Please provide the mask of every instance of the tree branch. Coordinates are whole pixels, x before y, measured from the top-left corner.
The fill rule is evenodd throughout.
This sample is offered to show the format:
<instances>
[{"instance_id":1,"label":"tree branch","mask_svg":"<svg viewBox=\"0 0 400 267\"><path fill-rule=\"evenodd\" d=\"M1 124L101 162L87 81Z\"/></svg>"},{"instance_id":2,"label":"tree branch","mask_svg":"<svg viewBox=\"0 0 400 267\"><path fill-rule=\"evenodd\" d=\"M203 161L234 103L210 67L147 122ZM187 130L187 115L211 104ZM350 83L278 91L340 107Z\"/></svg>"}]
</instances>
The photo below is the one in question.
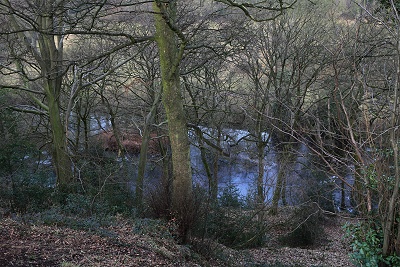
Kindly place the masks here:
<instances>
[{"instance_id":1,"label":"tree branch","mask_svg":"<svg viewBox=\"0 0 400 267\"><path fill-rule=\"evenodd\" d=\"M250 2L239 3L235 1L229 0L213 0L216 2L222 3L226 5L238 8L248 17L252 20L256 22L260 22L273 20L280 16L283 12L284 10L292 8L297 1L298 0L293 0L293 2L286 4L281 0L278 1L278 6L265 5L259 4L267 1L261 1L261 2L257 4L249 3ZM279 12L275 15L272 15L266 18L259 19L259 18L254 17L251 13L250 9L255 9L258 11L256 12L262 11L266 11Z\"/></svg>"}]
</instances>

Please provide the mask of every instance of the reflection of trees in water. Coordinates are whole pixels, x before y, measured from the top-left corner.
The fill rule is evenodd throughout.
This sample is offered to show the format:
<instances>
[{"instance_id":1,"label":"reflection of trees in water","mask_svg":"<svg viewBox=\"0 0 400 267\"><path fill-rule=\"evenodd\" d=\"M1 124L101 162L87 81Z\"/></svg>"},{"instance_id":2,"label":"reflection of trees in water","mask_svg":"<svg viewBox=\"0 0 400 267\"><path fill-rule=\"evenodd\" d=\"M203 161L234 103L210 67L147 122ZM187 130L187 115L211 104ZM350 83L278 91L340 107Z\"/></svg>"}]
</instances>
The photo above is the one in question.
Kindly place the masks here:
<instances>
[{"instance_id":1,"label":"reflection of trees in water","mask_svg":"<svg viewBox=\"0 0 400 267\"><path fill-rule=\"evenodd\" d=\"M339 184L335 185L335 180L328 176L314 164L314 159L310 152L305 145L300 145L296 150L292 151L293 156L285 165L285 197L288 205L294 205L302 203L310 199L314 201L321 202L323 206L335 205L337 208L341 203L341 194ZM242 197L253 197L256 192L256 182L258 171L258 160L254 158L255 152L255 147L253 143L249 141L243 140L238 145L231 147L231 151L230 157L222 156L218 157L218 183L219 191L228 186L235 186ZM277 153L272 145L265 152L265 156L264 160L265 166L264 184L265 192L265 202L270 204L275 189L279 166L277 160ZM160 158L155 157L150 159L146 167L145 187L143 191L148 192L160 183L163 173L163 167ZM202 161L199 148L191 146L191 157L193 177L193 183L208 189L208 182ZM124 161L120 160L120 164L124 164L129 170L124 172L128 175L127 180L133 193L135 188L135 176L137 173L137 167L138 155L126 155ZM347 187L345 194L346 200L346 207L350 206L350 194ZM214 157L212 151L208 151L207 158L211 163ZM347 178L352 179L351 175Z\"/></svg>"}]
</instances>

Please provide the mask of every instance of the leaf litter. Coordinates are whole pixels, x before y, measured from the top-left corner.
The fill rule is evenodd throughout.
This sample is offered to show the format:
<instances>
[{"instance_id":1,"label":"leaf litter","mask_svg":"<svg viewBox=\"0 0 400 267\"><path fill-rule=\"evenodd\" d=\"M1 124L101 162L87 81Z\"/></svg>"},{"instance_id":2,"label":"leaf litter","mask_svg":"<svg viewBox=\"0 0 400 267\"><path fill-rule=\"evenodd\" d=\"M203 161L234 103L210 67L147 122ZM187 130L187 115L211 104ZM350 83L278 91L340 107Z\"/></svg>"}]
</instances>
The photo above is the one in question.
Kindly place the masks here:
<instances>
[{"instance_id":1,"label":"leaf litter","mask_svg":"<svg viewBox=\"0 0 400 267\"><path fill-rule=\"evenodd\" d=\"M110 226L102 228L97 231L78 230L54 225L32 224L22 222L16 219L4 218L0 220L0 266L9 267L23 267L30 266L34 267L49 266L75 267L142 266L273 266L301 266L308 267L317 266L342 267L353 266L349 260L350 247L347 241L343 239L343 219L336 218L334 223L330 223L324 226L326 240L315 246L307 248L294 248L281 246L277 240L284 231L278 216L270 222L271 228L270 239L265 247L238 251L219 244L212 248L221 255L214 257L201 256L186 246L177 244L172 236L165 235L162 228L153 232L143 232L135 230L135 225L130 221L120 218Z\"/></svg>"}]
</instances>

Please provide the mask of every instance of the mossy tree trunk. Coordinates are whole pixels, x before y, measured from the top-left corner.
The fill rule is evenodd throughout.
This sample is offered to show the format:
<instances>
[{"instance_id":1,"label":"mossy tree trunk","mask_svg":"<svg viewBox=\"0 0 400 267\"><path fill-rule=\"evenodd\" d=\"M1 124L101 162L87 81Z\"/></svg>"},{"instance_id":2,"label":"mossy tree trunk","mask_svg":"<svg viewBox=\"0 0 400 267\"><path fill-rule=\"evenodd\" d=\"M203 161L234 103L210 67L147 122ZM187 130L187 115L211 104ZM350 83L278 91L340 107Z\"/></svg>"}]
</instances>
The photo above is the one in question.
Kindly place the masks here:
<instances>
[{"instance_id":1,"label":"mossy tree trunk","mask_svg":"<svg viewBox=\"0 0 400 267\"><path fill-rule=\"evenodd\" d=\"M42 101L31 93L32 100L38 104L43 110L47 111L49 117L52 146L52 159L54 168L57 178L57 185L61 191L69 191L71 183L73 179L72 164L68 151L66 132L66 128L63 122L60 106L62 89L62 81L64 72L63 65L63 36L56 34L52 34L58 25L55 24L57 12L53 6L53 1L43 0L36 3L42 7L37 15L36 20L37 34L21 30L24 25L17 16L10 15L10 22L12 30L16 32L20 42L24 44L31 53L39 66L41 78L41 88L45 97L45 101ZM30 89L31 84L28 77L25 74L23 60L17 60L17 65L21 74L21 79L25 81L26 86ZM1 3L10 9L11 14L14 14L12 4L7 0L3 0Z\"/></svg>"},{"instance_id":2,"label":"mossy tree trunk","mask_svg":"<svg viewBox=\"0 0 400 267\"><path fill-rule=\"evenodd\" d=\"M188 228L186 224L189 218L185 217L190 213L190 207L188 206L192 199L192 178L190 160L190 150L187 125L183 104L180 81L180 64L186 43L175 26L176 14L177 9L175 0L168 1L154 1L153 5L153 9L155 13L156 41L159 49L162 86L162 99L168 122L168 128L172 154L173 175L172 202L172 214L177 220L180 225L180 234L184 243L188 236Z\"/></svg>"},{"instance_id":3,"label":"mossy tree trunk","mask_svg":"<svg viewBox=\"0 0 400 267\"><path fill-rule=\"evenodd\" d=\"M40 54L36 56L41 68L41 72L44 85L43 86L47 101L53 145L52 157L57 177L57 183L61 190L67 189L71 184L73 178L71 161L68 152L66 133L65 127L62 122L62 117L60 107L62 89L63 67L62 69L63 54L62 37L50 34L41 33L38 38L39 50ZM43 13L39 15L38 22L39 29L45 32L50 32L54 30L56 26L54 23L55 19L54 17L55 13L52 9L52 1L42 1L45 8Z\"/></svg>"},{"instance_id":4,"label":"mossy tree trunk","mask_svg":"<svg viewBox=\"0 0 400 267\"><path fill-rule=\"evenodd\" d=\"M44 102L31 94L32 99L41 109L46 111L49 117L52 146L52 151L51 151L54 169L57 177L57 184L61 191L69 189L73 179L72 164L68 151L66 132L66 127L63 123L62 115L60 107L62 90L62 81L64 73L63 64L63 36L60 34L53 34L56 28L60 28L60 25L56 25L56 17L58 14L55 9L53 1L47 0L38 1L37 5L41 6L40 12L35 16L37 33L34 33L22 30L25 26L19 17L15 16L11 2L7 0L2 0L1 3L10 9L10 22L12 29L17 34L19 41L25 45L28 51L32 53L33 57L37 63L40 73L41 89L45 97ZM29 80L24 69L25 60L18 59L16 63L21 74L21 78L25 83L27 87L32 92L37 91L29 87L33 84ZM38 83L33 86L40 85Z\"/></svg>"}]
</instances>

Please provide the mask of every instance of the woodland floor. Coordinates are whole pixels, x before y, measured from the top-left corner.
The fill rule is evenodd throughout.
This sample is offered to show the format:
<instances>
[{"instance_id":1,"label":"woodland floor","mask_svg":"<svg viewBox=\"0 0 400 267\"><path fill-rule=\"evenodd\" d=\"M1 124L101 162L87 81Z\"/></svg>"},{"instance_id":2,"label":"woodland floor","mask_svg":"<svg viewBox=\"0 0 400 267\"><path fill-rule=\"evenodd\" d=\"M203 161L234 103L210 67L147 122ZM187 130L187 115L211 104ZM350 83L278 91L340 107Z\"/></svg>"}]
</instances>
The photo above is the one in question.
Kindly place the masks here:
<instances>
[{"instance_id":1,"label":"woodland floor","mask_svg":"<svg viewBox=\"0 0 400 267\"><path fill-rule=\"evenodd\" d=\"M230 249L211 241L207 242L208 253L201 253L193 247L178 245L171 236L162 234L169 229L159 226L153 231L141 231L135 223L118 217L111 226L101 227L95 230L79 230L64 226L27 223L17 218L4 218L0 220L0 266L6 267L13 266L23 267L34 266L88 267L101 266L208 266L294 266L317 267L328 266L332 267L353 266L349 259L349 246L347 241L343 239L343 232L342 225L347 220L336 216L331 218L329 222L324 226L326 235L324 239L318 245L308 248L290 248L279 245L276 238L284 232L284 228L280 227L283 217L269 218L271 227L270 241L266 247L254 249L240 250Z\"/></svg>"},{"instance_id":2,"label":"woodland floor","mask_svg":"<svg viewBox=\"0 0 400 267\"><path fill-rule=\"evenodd\" d=\"M349 255L351 252L349 241L344 238L345 231L342 226L346 223L355 223L357 220L353 218L335 216L337 217L328 217L328 222L323 226L325 234L324 239L319 240L315 246L306 248L296 248L284 246L281 246L278 241L279 236L284 235L287 229L278 227L283 224L278 220L283 220L278 217L271 220L270 224L276 226L272 228L271 232L272 238L272 242L268 243L264 248L259 248L251 250L250 251L254 261L260 263L269 263L278 262L285 266L300 266L309 267L314 266L323 267L339 267L356 266L351 263Z\"/></svg>"}]
</instances>

